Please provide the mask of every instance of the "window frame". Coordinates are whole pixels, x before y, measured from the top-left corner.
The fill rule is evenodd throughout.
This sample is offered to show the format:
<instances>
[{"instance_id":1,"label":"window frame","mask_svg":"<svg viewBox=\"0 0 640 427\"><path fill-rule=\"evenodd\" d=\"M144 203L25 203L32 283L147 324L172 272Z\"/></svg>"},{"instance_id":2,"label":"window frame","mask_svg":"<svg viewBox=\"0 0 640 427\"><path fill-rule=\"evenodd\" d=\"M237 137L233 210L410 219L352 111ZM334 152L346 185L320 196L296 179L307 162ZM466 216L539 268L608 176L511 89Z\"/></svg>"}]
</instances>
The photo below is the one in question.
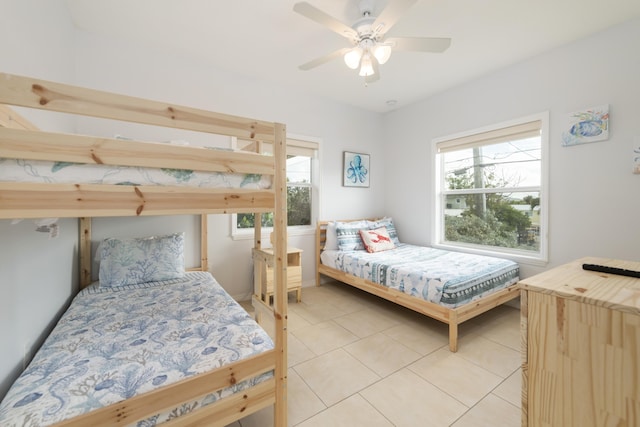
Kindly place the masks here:
<instances>
[{"instance_id":1,"label":"window frame","mask_svg":"<svg viewBox=\"0 0 640 427\"><path fill-rule=\"evenodd\" d=\"M438 248L508 258L515 261L535 265L545 265L548 261L548 222L549 200L548 194L549 184L548 176L549 164L549 111L535 114L456 134L433 139L431 145L431 153L430 157L433 173L433 194L431 212L433 212L431 223L431 246ZM450 141L472 139L480 134L491 133L504 128L513 127L533 121L540 121L541 137L541 169L540 186L516 187L517 191L539 191L540 199L540 244L538 253L520 249L504 248L466 243L445 241L444 230L444 209L446 205L446 195L455 194L456 190L445 189L446 181L444 175L443 156L438 153L438 146ZM506 192L514 192L511 186L508 190L503 191L499 188L477 189L465 189L463 194Z\"/></svg>"},{"instance_id":2,"label":"window frame","mask_svg":"<svg viewBox=\"0 0 640 427\"><path fill-rule=\"evenodd\" d=\"M287 226L287 235L308 235L315 234L315 225L317 222L319 213L320 187L320 147L322 140L319 138L293 134L287 134L287 147L292 146L293 155L297 150L293 147L300 146L304 146L303 150L313 150L314 154L311 158L311 183L287 183L287 187L291 186L300 187L309 187L311 190L311 223L307 225ZM237 214L234 213L230 215L230 237L234 240L246 240L254 238L254 228L237 228ZM269 234L273 231L273 227L267 227L263 226L261 236L264 241L268 241ZM237 148L237 139L232 139L232 148Z\"/></svg>"}]
</instances>

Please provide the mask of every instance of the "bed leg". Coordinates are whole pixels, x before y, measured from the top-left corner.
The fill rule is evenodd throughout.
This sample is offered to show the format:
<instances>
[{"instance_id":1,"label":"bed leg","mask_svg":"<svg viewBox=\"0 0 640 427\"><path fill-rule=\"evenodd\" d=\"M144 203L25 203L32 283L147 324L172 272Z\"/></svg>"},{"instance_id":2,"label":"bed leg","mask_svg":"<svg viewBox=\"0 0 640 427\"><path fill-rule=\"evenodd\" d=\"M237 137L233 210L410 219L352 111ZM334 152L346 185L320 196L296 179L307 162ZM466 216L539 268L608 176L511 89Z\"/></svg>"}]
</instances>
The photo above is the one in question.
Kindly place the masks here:
<instances>
[{"instance_id":1,"label":"bed leg","mask_svg":"<svg viewBox=\"0 0 640 427\"><path fill-rule=\"evenodd\" d=\"M449 347L451 352L457 352L458 346L458 324L456 323L450 323L449 326Z\"/></svg>"}]
</instances>

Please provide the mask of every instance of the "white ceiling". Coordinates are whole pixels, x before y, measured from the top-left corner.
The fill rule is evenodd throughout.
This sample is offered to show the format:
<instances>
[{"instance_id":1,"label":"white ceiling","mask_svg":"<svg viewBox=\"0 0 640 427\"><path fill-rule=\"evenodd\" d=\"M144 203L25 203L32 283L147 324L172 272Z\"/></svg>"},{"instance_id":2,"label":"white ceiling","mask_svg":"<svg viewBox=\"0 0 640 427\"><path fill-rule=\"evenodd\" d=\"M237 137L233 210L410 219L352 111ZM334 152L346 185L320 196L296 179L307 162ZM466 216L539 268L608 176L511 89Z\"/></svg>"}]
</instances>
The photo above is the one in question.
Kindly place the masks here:
<instances>
[{"instance_id":1,"label":"white ceiling","mask_svg":"<svg viewBox=\"0 0 640 427\"><path fill-rule=\"evenodd\" d=\"M66 0L74 23L83 30L165 48L169 51L179 51L214 67L294 90L314 94L372 111L382 112L406 105L485 74L636 17L640 16L640 0L418 0L390 31L388 36L452 37L451 47L442 54L407 52L395 52L385 65L380 66L380 80L367 86L354 70L348 69L340 58L308 71L300 71L297 66L350 44L346 39L293 11L294 0ZM313 5L350 26L359 18L358 0L307 0ZM390 0L377 0L375 9L378 14ZM628 41L634 50L638 48L638 40ZM393 108L386 104L390 99L398 102Z\"/></svg>"}]
</instances>

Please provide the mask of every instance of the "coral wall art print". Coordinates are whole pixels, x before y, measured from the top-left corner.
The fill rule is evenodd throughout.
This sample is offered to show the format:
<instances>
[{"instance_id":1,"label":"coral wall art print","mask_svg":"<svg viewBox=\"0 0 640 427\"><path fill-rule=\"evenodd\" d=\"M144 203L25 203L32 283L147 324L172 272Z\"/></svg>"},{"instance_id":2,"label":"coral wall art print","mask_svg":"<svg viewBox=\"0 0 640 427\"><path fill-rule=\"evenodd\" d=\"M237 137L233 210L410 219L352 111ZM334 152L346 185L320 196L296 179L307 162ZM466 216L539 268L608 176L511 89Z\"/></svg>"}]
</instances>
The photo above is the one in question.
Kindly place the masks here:
<instances>
[{"instance_id":1,"label":"coral wall art print","mask_svg":"<svg viewBox=\"0 0 640 427\"><path fill-rule=\"evenodd\" d=\"M369 155L365 154L350 152L344 152L343 177L343 185L350 187L369 187L370 172L369 169Z\"/></svg>"},{"instance_id":2,"label":"coral wall art print","mask_svg":"<svg viewBox=\"0 0 640 427\"><path fill-rule=\"evenodd\" d=\"M567 127L563 130L562 137L562 146L571 146L580 144L607 140L609 136L609 105L607 104L574 112L567 115Z\"/></svg>"}]
</instances>

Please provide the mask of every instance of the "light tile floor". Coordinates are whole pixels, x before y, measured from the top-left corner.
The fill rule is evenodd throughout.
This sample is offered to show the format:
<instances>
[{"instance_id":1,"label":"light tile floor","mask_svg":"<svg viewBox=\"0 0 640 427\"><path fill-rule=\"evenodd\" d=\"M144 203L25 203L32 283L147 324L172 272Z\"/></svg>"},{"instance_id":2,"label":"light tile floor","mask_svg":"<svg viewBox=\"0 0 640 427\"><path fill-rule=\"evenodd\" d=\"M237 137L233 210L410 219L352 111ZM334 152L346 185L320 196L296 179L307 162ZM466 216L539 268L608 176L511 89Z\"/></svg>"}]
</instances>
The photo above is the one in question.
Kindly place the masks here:
<instances>
[{"instance_id":1,"label":"light tile floor","mask_svg":"<svg viewBox=\"0 0 640 427\"><path fill-rule=\"evenodd\" d=\"M511 306L500 306L461 325L459 329L459 349L456 354L448 351L448 330L446 325L343 284L331 282L318 287L304 288L301 304L289 299L288 408L289 426L304 427L448 426L459 427L520 427L520 395L521 375L519 311ZM273 408L267 408L237 422L228 427L269 427L273 425Z\"/></svg>"}]
</instances>

